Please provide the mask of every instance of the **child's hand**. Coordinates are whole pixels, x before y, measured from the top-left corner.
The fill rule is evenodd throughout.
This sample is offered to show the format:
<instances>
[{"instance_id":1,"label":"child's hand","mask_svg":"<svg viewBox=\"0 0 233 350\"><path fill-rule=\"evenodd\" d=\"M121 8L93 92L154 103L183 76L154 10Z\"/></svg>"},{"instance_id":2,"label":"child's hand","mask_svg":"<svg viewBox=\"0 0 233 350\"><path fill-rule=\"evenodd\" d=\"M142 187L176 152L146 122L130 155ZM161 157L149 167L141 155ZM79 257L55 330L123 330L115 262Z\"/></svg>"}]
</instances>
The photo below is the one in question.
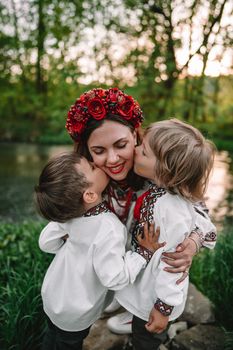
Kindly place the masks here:
<instances>
[{"instance_id":1,"label":"child's hand","mask_svg":"<svg viewBox=\"0 0 233 350\"><path fill-rule=\"evenodd\" d=\"M161 228L157 227L155 232L155 225L154 223L150 224L149 229L148 227L148 223L145 223L144 228L144 233L142 238L142 234L140 234L137 236L137 240L140 246L141 246L147 249L152 252L154 252L165 245L166 243L167 242L159 243L158 241L160 233L160 229Z\"/></svg>"},{"instance_id":2,"label":"child's hand","mask_svg":"<svg viewBox=\"0 0 233 350\"><path fill-rule=\"evenodd\" d=\"M145 326L146 330L152 333L162 333L167 327L168 322L169 318L168 316L165 316L153 307L153 308L150 313L148 322Z\"/></svg>"}]
</instances>

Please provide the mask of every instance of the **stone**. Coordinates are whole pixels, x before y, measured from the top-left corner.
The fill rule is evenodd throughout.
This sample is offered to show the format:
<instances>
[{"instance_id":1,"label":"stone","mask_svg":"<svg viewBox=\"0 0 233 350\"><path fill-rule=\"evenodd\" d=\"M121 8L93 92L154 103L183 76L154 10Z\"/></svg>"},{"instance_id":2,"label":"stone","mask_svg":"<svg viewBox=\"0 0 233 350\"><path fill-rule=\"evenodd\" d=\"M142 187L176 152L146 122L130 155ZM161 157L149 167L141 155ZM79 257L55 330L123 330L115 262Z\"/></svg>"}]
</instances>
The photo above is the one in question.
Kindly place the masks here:
<instances>
[{"instance_id":1,"label":"stone","mask_svg":"<svg viewBox=\"0 0 233 350\"><path fill-rule=\"evenodd\" d=\"M210 324L215 322L215 318L213 310L213 306L208 298L201 293L194 285L190 283L189 286L188 295L184 311L182 315L179 318L180 321L186 321L190 324L192 325L203 324Z\"/></svg>"},{"instance_id":2,"label":"stone","mask_svg":"<svg viewBox=\"0 0 233 350\"><path fill-rule=\"evenodd\" d=\"M167 331L169 339L173 339L176 335L182 331L186 330L188 328L187 324L188 323L184 321L181 321L173 323L169 326L168 333Z\"/></svg>"},{"instance_id":3,"label":"stone","mask_svg":"<svg viewBox=\"0 0 233 350\"><path fill-rule=\"evenodd\" d=\"M88 336L85 340L84 343L83 350L122 350L122 349L128 338L128 335L120 335L114 334L109 331L106 326L106 319L100 319L94 323L91 328L90 332Z\"/></svg>"},{"instance_id":4,"label":"stone","mask_svg":"<svg viewBox=\"0 0 233 350\"><path fill-rule=\"evenodd\" d=\"M196 325L185 331L177 335L172 341L168 349L175 350L223 350L224 346L224 333L222 329L213 325Z\"/></svg>"}]
</instances>

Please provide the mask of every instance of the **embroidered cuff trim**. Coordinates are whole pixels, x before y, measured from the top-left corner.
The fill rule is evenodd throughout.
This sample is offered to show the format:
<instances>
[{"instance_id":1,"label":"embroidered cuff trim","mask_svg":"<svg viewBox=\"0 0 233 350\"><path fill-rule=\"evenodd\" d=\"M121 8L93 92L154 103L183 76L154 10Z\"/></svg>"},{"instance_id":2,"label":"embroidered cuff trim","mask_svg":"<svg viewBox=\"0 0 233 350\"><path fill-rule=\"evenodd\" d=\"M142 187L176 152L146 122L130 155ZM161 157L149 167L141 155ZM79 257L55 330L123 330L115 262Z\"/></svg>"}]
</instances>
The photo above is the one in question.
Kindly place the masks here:
<instances>
[{"instance_id":1,"label":"embroidered cuff trim","mask_svg":"<svg viewBox=\"0 0 233 350\"><path fill-rule=\"evenodd\" d=\"M205 241L208 242L215 242L217 240L217 236L216 232L212 231L210 232L208 232L205 237Z\"/></svg>"},{"instance_id":2,"label":"embroidered cuff trim","mask_svg":"<svg viewBox=\"0 0 233 350\"><path fill-rule=\"evenodd\" d=\"M136 253L140 254L147 262L148 264L149 262L150 261L152 257L154 252L152 252L148 249L140 245L136 248Z\"/></svg>"},{"instance_id":3,"label":"embroidered cuff trim","mask_svg":"<svg viewBox=\"0 0 233 350\"><path fill-rule=\"evenodd\" d=\"M155 304L154 303L154 308L159 311L159 312L165 316L169 316L171 314L174 307L169 305L168 305L158 298Z\"/></svg>"},{"instance_id":4,"label":"embroidered cuff trim","mask_svg":"<svg viewBox=\"0 0 233 350\"><path fill-rule=\"evenodd\" d=\"M198 226L197 226L191 231L194 233L196 233L199 237L199 242L198 240L199 247L202 247L205 240L205 236L203 232L202 232Z\"/></svg>"}]
</instances>

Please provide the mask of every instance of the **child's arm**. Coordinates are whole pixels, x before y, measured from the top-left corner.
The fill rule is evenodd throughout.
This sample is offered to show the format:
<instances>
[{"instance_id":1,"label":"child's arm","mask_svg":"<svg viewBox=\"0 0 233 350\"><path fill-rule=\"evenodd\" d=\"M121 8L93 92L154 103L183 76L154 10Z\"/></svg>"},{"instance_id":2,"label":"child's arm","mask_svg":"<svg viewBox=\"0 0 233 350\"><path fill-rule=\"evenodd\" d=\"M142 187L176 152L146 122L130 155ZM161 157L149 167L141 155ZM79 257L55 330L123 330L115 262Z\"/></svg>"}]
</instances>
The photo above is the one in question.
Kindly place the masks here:
<instances>
[{"instance_id":1,"label":"child's arm","mask_svg":"<svg viewBox=\"0 0 233 350\"><path fill-rule=\"evenodd\" d=\"M159 265L154 267L155 275L155 287L156 297L154 301L154 306L151 311L149 320L146 326L148 331L161 333L167 326L170 314L172 313L174 307L183 304L185 295L184 289L187 289L188 281L187 279L178 286L176 282L181 275L181 273L171 274L165 270L167 265L162 258ZM166 240L167 244L164 249L167 252L174 251L177 244L183 241L190 231L193 220L192 216L187 206L184 201L177 199L177 197L171 198L169 203L164 202L156 211L155 217L157 217L160 225L161 233L161 239Z\"/></svg>"},{"instance_id":2,"label":"child's arm","mask_svg":"<svg viewBox=\"0 0 233 350\"><path fill-rule=\"evenodd\" d=\"M50 222L42 231L39 238L39 246L42 251L49 253L56 254L58 250L59 250L66 240L68 236L64 229L63 225L56 222Z\"/></svg>"},{"instance_id":3,"label":"child's arm","mask_svg":"<svg viewBox=\"0 0 233 350\"><path fill-rule=\"evenodd\" d=\"M184 280L187 276L186 272L190 267L192 263L193 256L196 255L201 247L206 247L210 249L213 249L216 243L217 236L216 231L216 227L214 226L206 212L199 207L198 206L198 211L195 215L195 228L187 238L180 244L176 248L176 252L167 253L163 253L164 260L168 265L166 269L168 272L175 273L183 272L183 275L177 281L178 284Z\"/></svg>"},{"instance_id":4,"label":"child's arm","mask_svg":"<svg viewBox=\"0 0 233 350\"><path fill-rule=\"evenodd\" d=\"M125 252L125 245L127 237L127 232L125 227L120 223L115 225L115 223L109 221L103 224L103 230L102 239L95 246L93 258L93 263L95 271L103 285L109 289L114 290L118 290L135 281L136 277L139 273L146 265L148 261L147 258L150 259L154 252L148 258L147 254L143 254L131 251ZM148 233L142 242L150 249L153 250L154 241L153 241ZM155 241L157 238L155 235Z\"/></svg>"}]
</instances>

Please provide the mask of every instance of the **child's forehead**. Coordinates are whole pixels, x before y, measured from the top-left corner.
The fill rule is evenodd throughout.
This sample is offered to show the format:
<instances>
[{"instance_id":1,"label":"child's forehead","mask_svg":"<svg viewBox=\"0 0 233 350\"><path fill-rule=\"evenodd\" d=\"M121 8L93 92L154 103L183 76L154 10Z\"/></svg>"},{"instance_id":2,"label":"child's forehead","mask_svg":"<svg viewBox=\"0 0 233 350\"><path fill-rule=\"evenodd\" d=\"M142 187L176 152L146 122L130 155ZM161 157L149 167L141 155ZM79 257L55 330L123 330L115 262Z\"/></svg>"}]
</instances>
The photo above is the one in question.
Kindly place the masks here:
<instances>
[{"instance_id":1,"label":"child's forehead","mask_svg":"<svg viewBox=\"0 0 233 350\"><path fill-rule=\"evenodd\" d=\"M80 162L76 164L76 165L79 170L83 170L88 171L90 168L90 164L88 160L86 158L82 157L81 159L80 157Z\"/></svg>"}]
</instances>

